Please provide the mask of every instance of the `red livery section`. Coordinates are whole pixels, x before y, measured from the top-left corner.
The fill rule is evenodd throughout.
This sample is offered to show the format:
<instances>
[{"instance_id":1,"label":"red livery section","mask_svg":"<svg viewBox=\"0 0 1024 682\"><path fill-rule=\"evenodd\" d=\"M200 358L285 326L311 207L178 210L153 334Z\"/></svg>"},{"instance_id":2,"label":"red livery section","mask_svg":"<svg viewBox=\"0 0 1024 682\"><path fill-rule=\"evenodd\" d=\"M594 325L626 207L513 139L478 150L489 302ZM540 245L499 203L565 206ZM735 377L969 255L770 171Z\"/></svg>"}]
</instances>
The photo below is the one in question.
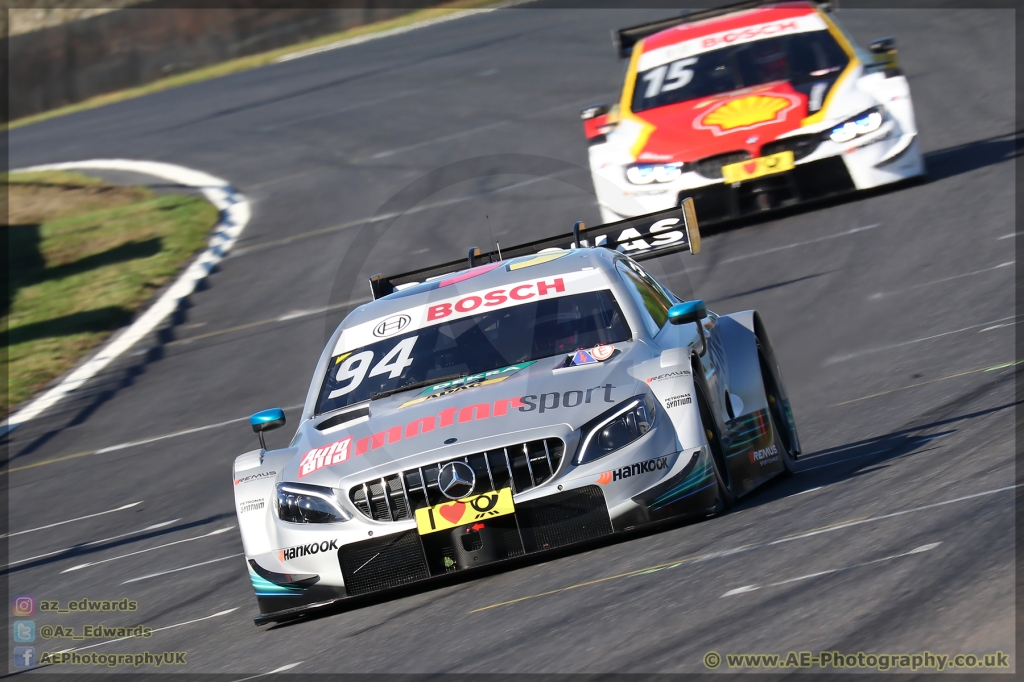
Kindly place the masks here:
<instances>
[{"instance_id":1,"label":"red livery section","mask_svg":"<svg viewBox=\"0 0 1024 682\"><path fill-rule=\"evenodd\" d=\"M687 162L731 151L745 150L755 157L760 155L760 146L800 127L803 119L808 115L807 96L794 90L787 81L717 97L708 97L652 109L635 114L655 126L638 160L645 160L645 155L651 155L654 159Z\"/></svg>"}]
</instances>

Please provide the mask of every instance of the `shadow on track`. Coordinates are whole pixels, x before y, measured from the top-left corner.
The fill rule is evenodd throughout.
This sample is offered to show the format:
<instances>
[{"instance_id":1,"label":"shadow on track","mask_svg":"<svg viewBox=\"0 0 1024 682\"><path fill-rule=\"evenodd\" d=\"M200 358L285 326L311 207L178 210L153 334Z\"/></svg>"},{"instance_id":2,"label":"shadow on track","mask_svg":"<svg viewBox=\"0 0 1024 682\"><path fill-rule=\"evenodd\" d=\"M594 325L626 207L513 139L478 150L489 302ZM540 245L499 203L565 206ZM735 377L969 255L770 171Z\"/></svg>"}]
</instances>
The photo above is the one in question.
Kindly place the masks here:
<instances>
[{"instance_id":1,"label":"shadow on track","mask_svg":"<svg viewBox=\"0 0 1024 682\"><path fill-rule=\"evenodd\" d=\"M923 434L919 432L979 418L1022 405L1024 401L1018 401L963 414L954 414L964 404L989 394L996 386L1014 380L1016 372L1010 372L932 409L903 428L884 435L805 454L799 459L797 473L789 478L777 477L741 500L733 510L737 511L753 508L815 488L831 485L888 466L888 462L904 457L915 456L939 447L926 447L929 443L957 432L956 428ZM694 523L694 519L671 519L570 546L537 553L458 573L434 578L386 591L352 597L290 620L270 625L272 630L303 622L357 610L523 568L661 533ZM430 603L414 605L408 612L419 610ZM848 461L847 467L837 466ZM373 630L380 624L367 627Z\"/></svg>"}]
</instances>

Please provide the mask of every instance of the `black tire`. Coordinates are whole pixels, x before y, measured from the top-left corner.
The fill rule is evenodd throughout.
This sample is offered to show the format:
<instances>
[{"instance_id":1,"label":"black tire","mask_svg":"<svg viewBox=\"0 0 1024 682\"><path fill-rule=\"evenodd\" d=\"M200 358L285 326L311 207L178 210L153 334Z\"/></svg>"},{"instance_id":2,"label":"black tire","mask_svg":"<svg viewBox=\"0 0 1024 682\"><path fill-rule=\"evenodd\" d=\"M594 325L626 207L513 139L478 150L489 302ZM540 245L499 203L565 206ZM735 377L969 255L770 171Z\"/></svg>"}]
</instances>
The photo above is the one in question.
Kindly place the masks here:
<instances>
[{"instance_id":1,"label":"black tire","mask_svg":"<svg viewBox=\"0 0 1024 682\"><path fill-rule=\"evenodd\" d=\"M758 356L764 389L768 404L768 410L773 432L777 435L777 440L782 444L782 459L786 476L790 475L796 471L796 460L793 454L792 437L786 417L783 411L783 398L759 341L757 347Z\"/></svg>"},{"instance_id":2,"label":"black tire","mask_svg":"<svg viewBox=\"0 0 1024 682\"><path fill-rule=\"evenodd\" d=\"M734 492L733 485L724 454L721 435L710 408L710 402L707 397L708 393L702 372L700 370L700 364L698 360L694 365L693 371L696 399L702 424L711 452L720 498L722 502L722 512L726 511L734 505L737 498Z\"/></svg>"}]
</instances>

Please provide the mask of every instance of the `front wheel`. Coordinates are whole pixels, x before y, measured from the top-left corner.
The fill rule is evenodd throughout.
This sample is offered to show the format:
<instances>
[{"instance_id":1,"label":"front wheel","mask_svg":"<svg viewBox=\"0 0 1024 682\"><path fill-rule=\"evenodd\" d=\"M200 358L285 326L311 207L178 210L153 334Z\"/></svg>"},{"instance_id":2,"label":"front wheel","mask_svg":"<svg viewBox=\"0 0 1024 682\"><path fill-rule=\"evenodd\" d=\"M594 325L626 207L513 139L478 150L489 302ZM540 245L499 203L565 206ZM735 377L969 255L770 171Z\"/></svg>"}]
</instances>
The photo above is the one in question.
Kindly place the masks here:
<instances>
[{"instance_id":1,"label":"front wheel","mask_svg":"<svg viewBox=\"0 0 1024 682\"><path fill-rule=\"evenodd\" d=\"M773 432L782 447L782 458L786 475L790 475L796 471L796 461L793 455L792 437L788 426L789 422L785 415L783 398L768 364L764 351L758 342L757 350L764 388L769 410L769 417Z\"/></svg>"},{"instance_id":2,"label":"front wheel","mask_svg":"<svg viewBox=\"0 0 1024 682\"><path fill-rule=\"evenodd\" d=\"M702 375L696 370L700 363L695 363L694 372L694 384L701 423L712 455L712 460L719 491L719 496L723 504L722 511L728 510L736 503L736 496L734 492L732 479L726 461L720 432L714 419L710 407Z\"/></svg>"}]
</instances>

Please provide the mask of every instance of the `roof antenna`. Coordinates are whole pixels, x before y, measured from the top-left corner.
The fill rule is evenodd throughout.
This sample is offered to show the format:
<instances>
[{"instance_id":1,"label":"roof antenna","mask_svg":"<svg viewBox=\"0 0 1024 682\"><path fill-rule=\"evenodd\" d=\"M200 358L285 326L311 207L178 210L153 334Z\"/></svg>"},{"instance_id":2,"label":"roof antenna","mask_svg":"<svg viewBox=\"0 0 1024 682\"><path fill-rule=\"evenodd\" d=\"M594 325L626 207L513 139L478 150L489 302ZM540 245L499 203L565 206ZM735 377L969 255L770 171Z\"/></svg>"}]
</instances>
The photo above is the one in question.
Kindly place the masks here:
<instances>
[{"instance_id":1,"label":"roof antenna","mask_svg":"<svg viewBox=\"0 0 1024 682\"><path fill-rule=\"evenodd\" d=\"M581 241L580 234L581 230L586 230L585 223L582 221L577 221L573 227L573 235L575 248L583 248L582 239Z\"/></svg>"},{"instance_id":2,"label":"roof antenna","mask_svg":"<svg viewBox=\"0 0 1024 682\"><path fill-rule=\"evenodd\" d=\"M488 229L490 235L492 240L494 240L497 247L498 253L498 259L500 263L501 259L500 246L494 236L493 232L490 227L489 222L489 216L485 214L485 224L487 225Z\"/></svg>"}]
</instances>

